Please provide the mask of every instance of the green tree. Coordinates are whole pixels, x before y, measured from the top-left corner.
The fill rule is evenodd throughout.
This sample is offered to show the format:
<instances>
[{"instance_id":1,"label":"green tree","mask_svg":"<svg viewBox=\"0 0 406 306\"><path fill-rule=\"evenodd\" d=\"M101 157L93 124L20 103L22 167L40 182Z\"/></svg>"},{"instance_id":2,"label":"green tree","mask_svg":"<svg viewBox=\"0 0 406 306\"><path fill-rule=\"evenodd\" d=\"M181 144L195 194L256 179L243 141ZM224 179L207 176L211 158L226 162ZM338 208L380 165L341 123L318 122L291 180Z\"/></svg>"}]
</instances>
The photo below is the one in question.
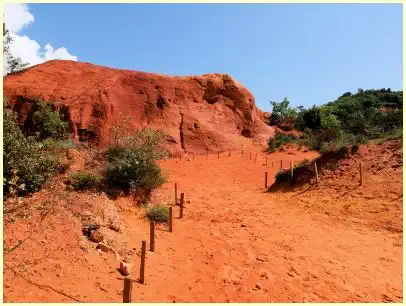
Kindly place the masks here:
<instances>
[{"instance_id":1,"label":"green tree","mask_svg":"<svg viewBox=\"0 0 406 306\"><path fill-rule=\"evenodd\" d=\"M296 119L297 113L297 112L295 108L291 108L289 107L290 101L286 97L280 102L270 101L272 108L271 125L277 125L283 121L292 120Z\"/></svg>"},{"instance_id":2,"label":"green tree","mask_svg":"<svg viewBox=\"0 0 406 306\"><path fill-rule=\"evenodd\" d=\"M13 40L8 29L7 28L4 22L3 23L3 53L6 59L8 66L8 71L6 71L12 73L26 69L29 64L30 63L23 62L21 58L13 56L10 51L10 46Z\"/></svg>"}]
</instances>

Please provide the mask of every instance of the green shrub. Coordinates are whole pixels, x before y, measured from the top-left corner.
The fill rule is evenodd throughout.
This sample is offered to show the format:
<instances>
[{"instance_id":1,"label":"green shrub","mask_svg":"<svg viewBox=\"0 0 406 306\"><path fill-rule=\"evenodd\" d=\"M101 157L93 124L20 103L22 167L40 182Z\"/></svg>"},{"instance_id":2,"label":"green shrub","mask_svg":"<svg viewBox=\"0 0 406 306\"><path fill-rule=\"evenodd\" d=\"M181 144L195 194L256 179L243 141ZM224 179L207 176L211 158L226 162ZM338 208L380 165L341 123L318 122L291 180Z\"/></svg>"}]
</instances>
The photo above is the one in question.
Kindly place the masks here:
<instances>
[{"instance_id":1,"label":"green shrub","mask_svg":"<svg viewBox=\"0 0 406 306\"><path fill-rule=\"evenodd\" d=\"M323 142L319 149L320 153L324 153L329 151L330 150L330 146L329 143L325 142Z\"/></svg>"},{"instance_id":2,"label":"green shrub","mask_svg":"<svg viewBox=\"0 0 406 306\"><path fill-rule=\"evenodd\" d=\"M282 145L287 143L291 143L296 142L297 138L295 135L287 135L277 132L274 138L270 138L268 142L268 148L269 152L273 152Z\"/></svg>"},{"instance_id":3,"label":"green shrub","mask_svg":"<svg viewBox=\"0 0 406 306\"><path fill-rule=\"evenodd\" d=\"M66 139L64 140L60 139L48 138L42 141L41 142L41 147L46 150L64 150L76 148L76 146L75 142L71 139Z\"/></svg>"},{"instance_id":4,"label":"green shrub","mask_svg":"<svg viewBox=\"0 0 406 306\"><path fill-rule=\"evenodd\" d=\"M63 108L58 112L56 108L52 102L46 102L39 98L29 99L20 96L18 102L22 102L29 101L32 105L32 125L26 132L30 135L36 135L38 138L43 139L51 137L61 139L67 136L69 132L69 123L63 112L62 113Z\"/></svg>"},{"instance_id":5,"label":"green shrub","mask_svg":"<svg viewBox=\"0 0 406 306\"><path fill-rule=\"evenodd\" d=\"M56 174L58 166L58 162L56 158L51 156L41 149L38 143L32 138L25 137L17 122L15 113L5 107L6 103L4 100L3 115L3 174L4 178L3 187L3 194L6 195L10 193L12 189L19 194L24 194L38 191L50 178Z\"/></svg>"},{"instance_id":6,"label":"green shrub","mask_svg":"<svg viewBox=\"0 0 406 306\"><path fill-rule=\"evenodd\" d=\"M70 185L76 190L93 190L97 189L101 186L103 179L102 177L88 172L77 172L75 173L70 175Z\"/></svg>"},{"instance_id":7,"label":"green shrub","mask_svg":"<svg viewBox=\"0 0 406 306\"><path fill-rule=\"evenodd\" d=\"M161 169L156 165L155 160L166 156L166 152L163 152L158 149L158 145L163 139L163 134L159 132L155 132L149 129L139 132L134 136L124 138L117 141L117 143L108 148L105 153L107 160L106 176L109 187L130 190L137 187L147 190L151 190L159 186L164 183L164 178Z\"/></svg>"},{"instance_id":8,"label":"green shrub","mask_svg":"<svg viewBox=\"0 0 406 306\"><path fill-rule=\"evenodd\" d=\"M160 204L156 204L149 209L146 216L147 216L147 218L154 221L158 223L167 223L169 219L169 210L167 206L165 205Z\"/></svg>"}]
</instances>

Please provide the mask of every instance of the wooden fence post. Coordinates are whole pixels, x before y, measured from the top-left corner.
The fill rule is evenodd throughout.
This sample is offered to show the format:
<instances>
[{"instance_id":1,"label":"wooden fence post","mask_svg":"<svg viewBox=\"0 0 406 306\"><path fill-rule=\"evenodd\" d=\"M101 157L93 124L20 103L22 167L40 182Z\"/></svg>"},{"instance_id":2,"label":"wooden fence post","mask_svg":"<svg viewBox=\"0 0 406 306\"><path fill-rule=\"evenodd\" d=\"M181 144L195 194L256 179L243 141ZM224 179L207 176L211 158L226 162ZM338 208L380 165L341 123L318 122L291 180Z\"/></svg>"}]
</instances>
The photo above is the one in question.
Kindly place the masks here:
<instances>
[{"instance_id":1,"label":"wooden fence post","mask_svg":"<svg viewBox=\"0 0 406 306\"><path fill-rule=\"evenodd\" d=\"M177 196L177 183L175 183L175 204L176 206L178 202L177 199L178 199Z\"/></svg>"},{"instance_id":2,"label":"wooden fence post","mask_svg":"<svg viewBox=\"0 0 406 306\"><path fill-rule=\"evenodd\" d=\"M218 151L218 160L220 157L220 153Z\"/></svg>"},{"instance_id":3,"label":"wooden fence post","mask_svg":"<svg viewBox=\"0 0 406 306\"><path fill-rule=\"evenodd\" d=\"M169 232L173 232L173 214L172 207L169 207Z\"/></svg>"},{"instance_id":4,"label":"wooden fence post","mask_svg":"<svg viewBox=\"0 0 406 306\"><path fill-rule=\"evenodd\" d=\"M267 186L268 182L268 172L265 172L265 189L267 189L267 188L268 184Z\"/></svg>"},{"instance_id":5,"label":"wooden fence post","mask_svg":"<svg viewBox=\"0 0 406 306\"><path fill-rule=\"evenodd\" d=\"M183 214L184 202L184 193L181 193L180 204L180 213L179 218L183 218Z\"/></svg>"},{"instance_id":6,"label":"wooden fence post","mask_svg":"<svg viewBox=\"0 0 406 306\"><path fill-rule=\"evenodd\" d=\"M283 166L283 160L281 158L281 165L280 166L282 172Z\"/></svg>"},{"instance_id":7,"label":"wooden fence post","mask_svg":"<svg viewBox=\"0 0 406 306\"><path fill-rule=\"evenodd\" d=\"M316 177L316 181L318 184L319 180L319 177L318 172L317 163L315 160L314 165L314 166Z\"/></svg>"},{"instance_id":8,"label":"wooden fence post","mask_svg":"<svg viewBox=\"0 0 406 306\"><path fill-rule=\"evenodd\" d=\"M363 184L363 171L362 162L359 163L360 178L360 186L364 185Z\"/></svg>"},{"instance_id":9,"label":"wooden fence post","mask_svg":"<svg viewBox=\"0 0 406 306\"><path fill-rule=\"evenodd\" d=\"M150 251L153 252L155 251L155 225L153 220L150 220Z\"/></svg>"},{"instance_id":10,"label":"wooden fence post","mask_svg":"<svg viewBox=\"0 0 406 306\"><path fill-rule=\"evenodd\" d=\"M250 161L252 158L251 159L252 156L252 152L250 152Z\"/></svg>"},{"instance_id":11,"label":"wooden fence post","mask_svg":"<svg viewBox=\"0 0 406 306\"><path fill-rule=\"evenodd\" d=\"M180 195L180 204L179 217L180 219L183 218L183 206L185 199L185 194L182 192Z\"/></svg>"},{"instance_id":12,"label":"wooden fence post","mask_svg":"<svg viewBox=\"0 0 406 306\"><path fill-rule=\"evenodd\" d=\"M145 261L146 245L146 241L142 241L141 256L140 273L140 283L143 284L144 284L145 280Z\"/></svg>"},{"instance_id":13,"label":"wooden fence post","mask_svg":"<svg viewBox=\"0 0 406 306\"><path fill-rule=\"evenodd\" d=\"M231 151L229 151L229 157L231 157Z\"/></svg>"},{"instance_id":14,"label":"wooden fence post","mask_svg":"<svg viewBox=\"0 0 406 306\"><path fill-rule=\"evenodd\" d=\"M208 149L206 152L206 160L208 160Z\"/></svg>"},{"instance_id":15,"label":"wooden fence post","mask_svg":"<svg viewBox=\"0 0 406 306\"><path fill-rule=\"evenodd\" d=\"M294 162L292 158L291 165L291 178L293 178L294 168Z\"/></svg>"},{"instance_id":16,"label":"wooden fence post","mask_svg":"<svg viewBox=\"0 0 406 306\"><path fill-rule=\"evenodd\" d=\"M128 278L124 278L124 282L123 299L123 303L131 303L132 301L131 294L132 296L132 287L133 283L132 279Z\"/></svg>"}]
</instances>

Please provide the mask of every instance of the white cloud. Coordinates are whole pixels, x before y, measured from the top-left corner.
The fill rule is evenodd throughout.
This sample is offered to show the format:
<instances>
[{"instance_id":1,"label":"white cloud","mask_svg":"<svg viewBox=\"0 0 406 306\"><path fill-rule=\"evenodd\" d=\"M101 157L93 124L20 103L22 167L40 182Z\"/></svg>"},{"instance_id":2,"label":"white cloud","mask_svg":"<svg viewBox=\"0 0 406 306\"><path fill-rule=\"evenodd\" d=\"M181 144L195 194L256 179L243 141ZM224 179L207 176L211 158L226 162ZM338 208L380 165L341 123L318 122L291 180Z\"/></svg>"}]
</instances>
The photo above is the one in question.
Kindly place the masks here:
<instances>
[{"instance_id":1,"label":"white cloud","mask_svg":"<svg viewBox=\"0 0 406 306\"><path fill-rule=\"evenodd\" d=\"M72 55L65 47L55 48L48 42L43 49L38 42L25 35L18 34L21 30L34 22L34 17L30 12L28 6L25 4L11 3L4 4L4 19L6 26L9 30L13 41L10 46L10 52L13 56L21 58L23 62L28 62L30 66L39 64L49 60L57 59L61 59L77 61L77 56ZM4 62L4 72L8 68L6 62Z\"/></svg>"},{"instance_id":2,"label":"white cloud","mask_svg":"<svg viewBox=\"0 0 406 306\"><path fill-rule=\"evenodd\" d=\"M57 59L63 59L77 61L77 57L73 55L71 55L65 47L63 47L55 49L49 44L46 44L45 47L45 58L46 60Z\"/></svg>"},{"instance_id":3,"label":"white cloud","mask_svg":"<svg viewBox=\"0 0 406 306\"><path fill-rule=\"evenodd\" d=\"M4 3L4 21L11 32L16 33L20 31L29 24L34 22L34 16L30 13L26 4L8 3Z\"/></svg>"}]
</instances>

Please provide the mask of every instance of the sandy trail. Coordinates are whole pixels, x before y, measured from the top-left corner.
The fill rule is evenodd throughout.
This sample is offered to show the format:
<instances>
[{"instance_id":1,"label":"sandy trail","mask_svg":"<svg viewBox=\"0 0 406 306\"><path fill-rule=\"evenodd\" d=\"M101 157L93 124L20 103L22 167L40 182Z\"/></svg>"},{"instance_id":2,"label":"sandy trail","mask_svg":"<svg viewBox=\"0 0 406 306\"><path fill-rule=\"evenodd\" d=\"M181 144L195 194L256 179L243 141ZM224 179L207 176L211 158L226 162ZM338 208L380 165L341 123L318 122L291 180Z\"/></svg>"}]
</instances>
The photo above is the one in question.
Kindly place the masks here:
<instances>
[{"instance_id":1,"label":"sandy trail","mask_svg":"<svg viewBox=\"0 0 406 306\"><path fill-rule=\"evenodd\" d=\"M402 248L395 246L400 236L371 230L359 225L348 226L331 219L325 214L309 213L279 200L278 196L264 193L264 160L262 156L256 161L250 160L248 154L244 157L223 155L219 159L214 155L197 157L191 161L168 160L160 164L170 171L169 182L160 190L164 194L173 194L173 183L177 181L179 192L184 192L187 201L184 219L174 219L174 234L157 230L156 251L147 255L146 285L135 284L133 301L166 302L249 302L364 301L400 301L402 297ZM284 159L284 167L288 167L292 156L277 153L272 158L279 161L282 155ZM311 158L313 153L302 154L301 158ZM273 178L273 169L268 167L269 175ZM138 277L138 263L133 273ZM126 223L132 223L128 215ZM173 213L178 216L177 206Z\"/></svg>"},{"instance_id":2,"label":"sandy trail","mask_svg":"<svg viewBox=\"0 0 406 306\"><path fill-rule=\"evenodd\" d=\"M351 215L351 209L344 215L337 207L346 204L347 200L331 200L338 196L323 189L293 198L291 193L265 193L264 182L265 165L263 154L259 152L257 162L253 153L251 161L247 152L244 157L235 151L230 158L226 152L218 156L197 156L192 161L175 159L159 162L169 172L168 182L157 191L156 199L174 199L174 182L178 183L178 194L185 193L186 207L183 219L178 219L179 208L174 206L174 233L169 233L163 226L156 230L156 252L147 252L145 285L134 282L132 302L304 302L308 301L327 302L363 302L402 301L402 233L370 228L364 219L364 215ZM80 223L68 214L46 217L39 227L34 219L23 219L7 227L7 238L21 239L31 232L33 238L12 254L7 256L7 266L17 266L27 258L34 260L47 252L50 258L28 266L26 271L15 274L9 269L4 272L5 301L34 302L122 302L123 277L117 272L119 261L112 255L100 253L95 250L81 251L77 236L81 230ZM149 224L127 198L116 202L121 208L122 235L129 238L129 248L134 248L139 252L142 240L149 240ZM315 157L315 152L278 152L270 155L268 161L269 185L282 158L284 167L288 167L293 157L297 162ZM137 280L139 275L139 256L133 256L132 278ZM388 205L396 204L386 197L376 201ZM402 184L400 176L395 179L397 193ZM372 188L380 188L376 182L370 182ZM399 225L399 217L392 217ZM121 202L126 203L126 210L121 206ZM366 211L362 206L358 211Z\"/></svg>"}]
</instances>

